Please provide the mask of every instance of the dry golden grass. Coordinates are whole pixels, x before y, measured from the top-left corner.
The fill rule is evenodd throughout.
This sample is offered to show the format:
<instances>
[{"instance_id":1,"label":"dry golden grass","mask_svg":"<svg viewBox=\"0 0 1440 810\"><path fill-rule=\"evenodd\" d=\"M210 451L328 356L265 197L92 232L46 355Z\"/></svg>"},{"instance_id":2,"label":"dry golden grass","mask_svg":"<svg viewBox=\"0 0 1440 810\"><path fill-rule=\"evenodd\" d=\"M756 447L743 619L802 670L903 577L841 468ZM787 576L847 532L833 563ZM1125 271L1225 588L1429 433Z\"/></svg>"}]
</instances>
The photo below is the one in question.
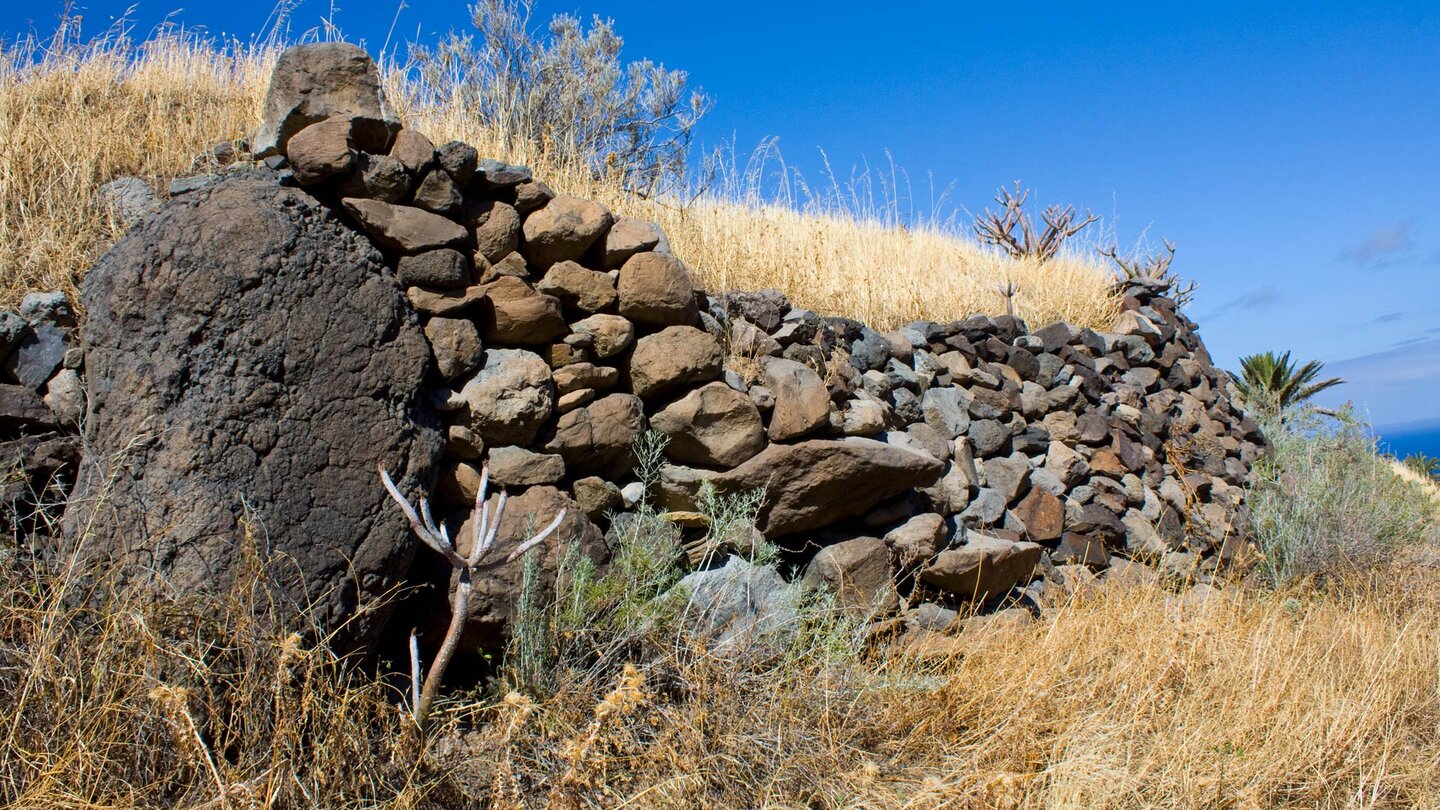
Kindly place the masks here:
<instances>
[{"instance_id":1,"label":"dry golden grass","mask_svg":"<svg viewBox=\"0 0 1440 810\"><path fill-rule=\"evenodd\" d=\"M163 186L172 177L190 173L192 158L217 141L242 137L255 129L275 48L224 47L191 38L164 35L138 47L122 40L58 47L42 55L35 47L12 48L0 62L0 291L0 306L11 306L29 289L70 289L118 233L90 208L96 188L110 179L133 173ZM1109 272L1096 260L1075 255L1041 266L998 257L969 240L940 230L909 230L851 217L800 211L763 202L749 188L707 196L685 206L636 198L582 170L516 146L465 114L464 106L432 100L419 104L403 69L386 68L391 97L403 118L439 143L453 138L471 142L484 154L528 164L558 191L601 200L619 213L658 221L670 236L673 247L711 291L777 287L799 304L891 328L915 319L950 320L978 312L1002 314L1005 304L995 288L1007 281L1018 283L1017 314L1038 325L1061 319L1105 329L1116 312Z\"/></svg>"},{"instance_id":2,"label":"dry golden grass","mask_svg":"<svg viewBox=\"0 0 1440 810\"><path fill-rule=\"evenodd\" d=\"M1232 591L1202 602L1152 586L1101 587L1056 605L1030 625L998 625L957 645L961 653L937 662L898 652L860 661L802 652L769 667L742 667L686 649L564 686L553 699L452 697L439 706L439 728L422 748L395 710L404 683L382 683L250 615L256 593L231 593L221 604L159 610L117 600L96 613L58 608L48 583L6 576L0 636L0 684L8 709L0 737L0 804L16 807L219 807L222 790L234 807L338 806L431 807L488 806L526 808L993 808L1399 808L1440 807L1440 575L1425 570L1389 573L1350 590Z\"/></svg>"}]
</instances>

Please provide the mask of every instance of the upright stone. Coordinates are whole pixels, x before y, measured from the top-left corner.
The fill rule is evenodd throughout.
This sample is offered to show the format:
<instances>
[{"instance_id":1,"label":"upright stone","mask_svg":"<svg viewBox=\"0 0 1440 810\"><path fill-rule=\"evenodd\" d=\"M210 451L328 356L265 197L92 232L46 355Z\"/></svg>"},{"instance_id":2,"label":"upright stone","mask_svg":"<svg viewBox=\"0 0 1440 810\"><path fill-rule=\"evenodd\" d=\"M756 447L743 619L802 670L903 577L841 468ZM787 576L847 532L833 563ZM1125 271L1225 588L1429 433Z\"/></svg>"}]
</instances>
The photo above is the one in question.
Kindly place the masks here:
<instances>
[{"instance_id":1,"label":"upright stone","mask_svg":"<svg viewBox=\"0 0 1440 810\"><path fill-rule=\"evenodd\" d=\"M85 427L87 448L75 498L66 514L66 543L130 579L153 584L168 595L225 590L242 570L247 531L272 564L266 578L279 608L294 615L308 605L323 628L340 629L342 647L373 642L388 615L381 597L399 585L417 545L402 517L377 483L376 466L387 467L405 491L415 494L432 479L442 439L425 417L424 377L429 361L425 337L377 250L304 190L279 187L269 178L242 174L165 208L129 232L86 276L83 288L90 410Z\"/></svg>"},{"instance_id":2,"label":"upright stone","mask_svg":"<svg viewBox=\"0 0 1440 810\"><path fill-rule=\"evenodd\" d=\"M283 153L291 137L306 127L333 116L356 119L356 146L364 151L383 155L400 124L386 106L381 88L378 67L363 48L347 43L329 42L305 44L289 48L280 55L273 72L264 103L261 128L252 141L252 149L258 158Z\"/></svg>"}]
</instances>

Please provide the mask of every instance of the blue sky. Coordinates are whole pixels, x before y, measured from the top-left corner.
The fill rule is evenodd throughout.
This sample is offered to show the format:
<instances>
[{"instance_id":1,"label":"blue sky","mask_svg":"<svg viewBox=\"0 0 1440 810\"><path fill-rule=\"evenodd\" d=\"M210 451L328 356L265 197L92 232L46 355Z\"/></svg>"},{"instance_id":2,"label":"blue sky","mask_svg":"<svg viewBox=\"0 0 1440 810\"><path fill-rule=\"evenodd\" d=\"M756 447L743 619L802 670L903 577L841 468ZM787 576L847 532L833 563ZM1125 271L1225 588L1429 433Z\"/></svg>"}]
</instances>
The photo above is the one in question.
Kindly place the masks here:
<instances>
[{"instance_id":1,"label":"blue sky","mask_svg":"<svg viewBox=\"0 0 1440 810\"><path fill-rule=\"evenodd\" d=\"M1174 268L1202 285L1191 311L1218 363L1231 368L1241 354L1272 348L1322 360L1352 382L1335 395L1356 400L1380 426L1440 417L1440 2L1357 3L898 3L892 5L762 2L716 4L536 1L537 20L562 11L611 17L626 40L626 55L685 69L717 102L701 131L707 144L734 139L742 151L776 135L788 161L814 180L822 179L821 147L842 176L864 160L881 165L889 152L909 173L924 204L930 174L941 188L953 183L952 202L979 211L999 184L1021 178L1045 202L1072 202L1104 214L1124 245L1168 236L1180 245ZM378 50L399 10L395 39L425 40L468 23L464 3L445 0L338 0L334 20L352 38ZM268 7L242 3L182 7L179 0L142 0L132 16L140 34L168 15L185 25L248 37L265 22ZM0 32L51 31L59 4L29 2L0 8ZM132 1L80 0L88 32L102 29ZM292 20L296 32L320 23L331 3L302 0Z\"/></svg>"}]
</instances>

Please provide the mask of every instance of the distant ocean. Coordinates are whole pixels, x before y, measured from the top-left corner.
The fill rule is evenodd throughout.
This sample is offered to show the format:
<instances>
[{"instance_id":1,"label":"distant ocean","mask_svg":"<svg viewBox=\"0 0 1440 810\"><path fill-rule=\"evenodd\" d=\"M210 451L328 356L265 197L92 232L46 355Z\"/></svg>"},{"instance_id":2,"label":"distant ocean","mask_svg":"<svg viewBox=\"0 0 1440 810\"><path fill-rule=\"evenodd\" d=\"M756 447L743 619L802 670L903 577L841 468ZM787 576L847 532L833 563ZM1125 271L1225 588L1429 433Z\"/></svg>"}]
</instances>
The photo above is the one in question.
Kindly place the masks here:
<instances>
[{"instance_id":1,"label":"distant ocean","mask_svg":"<svg viewBox=\"0 0 1440 810\"><path fill-rule=\"evenodd\" d=\"M1419 453L1423 453L1429 456L1440 457L1440 421L1428 421L1423 423L1413 423L1398 425L1388 428L1380 427L1375 429L1381 450L1402 458Z\"/></svg>"}]
</instances>

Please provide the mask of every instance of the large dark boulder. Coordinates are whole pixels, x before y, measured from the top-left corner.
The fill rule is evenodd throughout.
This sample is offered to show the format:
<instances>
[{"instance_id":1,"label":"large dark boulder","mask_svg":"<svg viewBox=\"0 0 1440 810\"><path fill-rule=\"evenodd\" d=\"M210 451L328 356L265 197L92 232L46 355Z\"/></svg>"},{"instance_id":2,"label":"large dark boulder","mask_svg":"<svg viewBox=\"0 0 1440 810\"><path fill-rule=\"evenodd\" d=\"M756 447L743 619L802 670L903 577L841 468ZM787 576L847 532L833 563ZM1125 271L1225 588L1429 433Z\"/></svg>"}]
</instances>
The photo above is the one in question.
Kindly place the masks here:
<instances>
[{"instance_id":1,"label":"large dark boulder","mask_svg":"<svg viewBox=\"0 0 1440 810\"><path fill-rule=\"evenodd\" d=\"M341 647L363 646L376 638L385 610L356 611L401 584L417 544L376 478L377 463L385 465L409 493L431 484L442 441L421 395L429 354L419 323L377 250L336 213L302 190L280 187L273 174L258 172L231 179L172 203L126 235L87 275L83 289L89 394L85 455L75 501L66 514L67 544L107 561L127 579L144 581L173 596L227 588L241 567L246 534L269 564L268 580L280 609L297 614L305 606L327 631L346 625L337 638Z\"/></svg>"}]
</instances>

